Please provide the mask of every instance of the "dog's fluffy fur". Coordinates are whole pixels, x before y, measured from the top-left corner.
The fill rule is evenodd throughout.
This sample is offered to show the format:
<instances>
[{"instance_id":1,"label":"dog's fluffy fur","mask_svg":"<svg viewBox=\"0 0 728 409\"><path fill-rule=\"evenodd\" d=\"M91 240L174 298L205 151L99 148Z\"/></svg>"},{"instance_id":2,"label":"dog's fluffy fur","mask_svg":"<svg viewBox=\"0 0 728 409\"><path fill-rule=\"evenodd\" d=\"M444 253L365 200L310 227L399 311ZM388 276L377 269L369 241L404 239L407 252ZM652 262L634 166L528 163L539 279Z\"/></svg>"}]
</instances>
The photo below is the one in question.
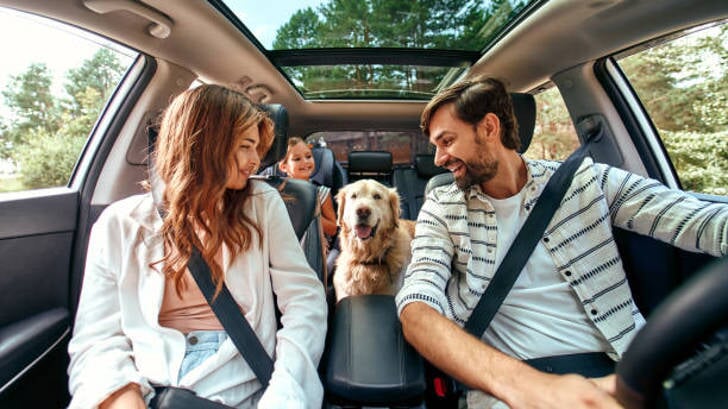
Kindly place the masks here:
<instances>
[{"instance_id":1,"label":"dog's fluffy fur","mask_svg":"<svg viewBox=\"0 0 728 409\"><path fill-rule=\"evenodd\" d=\"M338 209L337 216L337 223L340 227L339 238L341 252L336 262L336 269L333 280L337 301L347 296L367 294L394 294L401 288L404 272L410 260L410 244L414 234L414 221L400 219L400 198L395 188L389 188L374 180L364 179L344 186L337 194Z\"/></svg>"}]
</instances>

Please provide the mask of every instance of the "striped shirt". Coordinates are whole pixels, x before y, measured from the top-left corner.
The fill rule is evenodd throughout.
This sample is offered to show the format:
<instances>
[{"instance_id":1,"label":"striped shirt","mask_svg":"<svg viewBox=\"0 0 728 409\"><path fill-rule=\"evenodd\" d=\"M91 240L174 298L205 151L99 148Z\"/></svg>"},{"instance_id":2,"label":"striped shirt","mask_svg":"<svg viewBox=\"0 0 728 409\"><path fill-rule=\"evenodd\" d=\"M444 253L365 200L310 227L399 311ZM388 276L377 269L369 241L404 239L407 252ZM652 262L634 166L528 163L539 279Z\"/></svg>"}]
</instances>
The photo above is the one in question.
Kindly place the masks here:
<instances>
[{"instance_id":1,"label":"striped shirt","mask_svg":"<svg viewBox=\"0 0 728 409\"><path fill-rule=\"evenodd\" d=\"M612 232L614 226L652 237L689 251L702 252L717 256L728 254L728 206L701 201L681 191L669 189L660 183L608 165L594 163L587 157L578 170L558 209L543 235L542 240L560 276L568 283L582 305L586 315L611 347L610 355L616 359L621 356L643 320L633 300ZM497 222L493 207L478 185L462 190L453 183L433 189L428 195L418 217L415 237L412 243L412 260L406 273L403 287L396 297L398 313L410 302L424 302L462 327L465 323L496 271ZM559 163L555 162L526 160L528 176L524 189L523 210L530 211Z\"/></svg>"}]
</instances>

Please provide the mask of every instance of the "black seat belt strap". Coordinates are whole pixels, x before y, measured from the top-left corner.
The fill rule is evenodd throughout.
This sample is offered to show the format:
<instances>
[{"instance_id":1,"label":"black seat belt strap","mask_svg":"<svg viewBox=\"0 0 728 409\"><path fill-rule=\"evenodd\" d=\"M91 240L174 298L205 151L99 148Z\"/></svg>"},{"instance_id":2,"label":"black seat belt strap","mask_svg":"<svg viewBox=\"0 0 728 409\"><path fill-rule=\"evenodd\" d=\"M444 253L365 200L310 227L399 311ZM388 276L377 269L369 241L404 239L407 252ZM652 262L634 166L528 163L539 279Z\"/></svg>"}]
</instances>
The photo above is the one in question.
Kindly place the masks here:
<instances>
[{"instance_id":1,"label":"black seat belt strap","mask_svg":"<svg viewBox=\"0 0 728 409\"><path fill-rule=\"evenodd\" d=\"M463 328L471 334L480 339L522 270L543 234L571 183L574 174L586 156L590 145L589 140L565 160L550 178L534 207L497 270Z\"/></svg>"},{"instance_id":2,"label":"black seat belt strap","mask_svg":"<svg viewBox=\"0 0 728 409\"><path fill-rule=\"evenodd\" d=\"M193 248L188 267L198 286L229 336L258 379L264 387L268 386L273 370L273 361L266 351L252 328L242 313L238 305L234 300L226 285L223 283L222 289L218 296L213 300L215 289L210 270L197 248Z\"/></svg>"}]
</instances>

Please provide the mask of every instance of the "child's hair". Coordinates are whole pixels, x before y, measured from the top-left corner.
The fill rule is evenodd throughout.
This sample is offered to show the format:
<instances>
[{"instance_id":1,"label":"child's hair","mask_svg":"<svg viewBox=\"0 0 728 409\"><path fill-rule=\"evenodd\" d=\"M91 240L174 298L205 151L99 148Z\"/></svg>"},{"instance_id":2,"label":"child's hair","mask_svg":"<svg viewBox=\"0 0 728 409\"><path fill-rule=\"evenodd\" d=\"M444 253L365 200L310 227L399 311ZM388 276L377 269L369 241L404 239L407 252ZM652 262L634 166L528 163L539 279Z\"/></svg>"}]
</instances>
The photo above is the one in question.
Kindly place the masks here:
<instances>
[{"instance_id":1,"label":"child's hair","mask_svg":"<svg viewBox=\"0 0 728 409\"><path fill-rule=\"evenodd\" d=\"M239 134L252 127L257 127L259 134L257 153L260 158L264 157L274 138L273 123L266 113L243 94L222 86L207 84L184 92L175 98L164 113L154 151L156 165L161 179L165 184L163 203L167 210L162 229L165 245L165 255L162 261L164 274L174 280L178 293L183 287L183 279L193 247L197 247L210 267L218 291L222 288L223 270L215 259L224 244L235 253L249 250L254 231L262 241L262 230L241 210L250 195L249 183L243 190L226 189L230 164L234 160L235 148ZM205 238L203 243L197 233L202 233Z\"/></svg>"}]
</instances>

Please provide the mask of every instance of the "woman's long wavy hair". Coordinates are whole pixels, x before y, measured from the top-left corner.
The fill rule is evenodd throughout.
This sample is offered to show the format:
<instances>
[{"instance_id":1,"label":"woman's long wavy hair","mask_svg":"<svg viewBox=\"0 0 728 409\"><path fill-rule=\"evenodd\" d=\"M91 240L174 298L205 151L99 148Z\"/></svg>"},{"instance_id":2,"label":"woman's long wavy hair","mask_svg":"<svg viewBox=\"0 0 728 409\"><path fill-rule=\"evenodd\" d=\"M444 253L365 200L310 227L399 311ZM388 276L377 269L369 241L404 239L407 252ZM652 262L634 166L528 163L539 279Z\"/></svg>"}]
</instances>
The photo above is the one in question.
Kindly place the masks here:
<instances>
[{"instance_id":1,"label":"woman's long wavy hair","mask_svg":"<svg viewBox=\"0 0 728 409\"><path fill-rule=\"evenodd\" d=\"M165 247L162 270L166 277L173 280L178 294L185 288L183 279L193 247L197 247L210 268L217 296L224 282L223 268L216 260L224 243L235 255L250 249L254 232L262 243L262 230L242 211L250 193L250 183L242 190L227 189L226 185L240 134L251 127L257 126L260 137L257 152L261 159L271 146L274 137L273 124L269 117L243 94L219 85L203 85L180 94L174 99L163 115L154 152L156 168L165 185L163 204L166 211L162 229Z\"/></svg>"}]
</instances>

